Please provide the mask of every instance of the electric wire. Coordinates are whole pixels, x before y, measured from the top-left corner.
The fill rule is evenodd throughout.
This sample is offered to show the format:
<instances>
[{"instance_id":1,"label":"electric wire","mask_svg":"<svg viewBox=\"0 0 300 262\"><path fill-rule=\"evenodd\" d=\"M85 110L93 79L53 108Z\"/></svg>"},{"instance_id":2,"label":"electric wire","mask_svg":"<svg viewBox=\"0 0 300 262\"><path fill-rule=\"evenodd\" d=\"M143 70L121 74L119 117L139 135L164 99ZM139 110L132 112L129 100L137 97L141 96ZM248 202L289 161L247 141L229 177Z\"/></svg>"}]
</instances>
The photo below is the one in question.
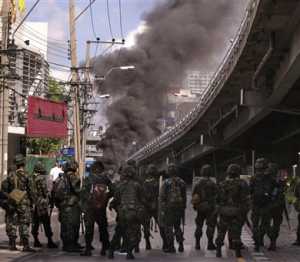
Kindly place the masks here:
<instances>
[{"instance_id":1,"label":"electric wire","mask_svg":"<svg viewBox=\"0 0 300 262\"><path fill-rule=\"evenodd\" d=\"M97 35L95 31L94 20L93 13L92 4L92 0L89 0L90 5L89 3L90 14L90 18L92 27L92 31L95 39L97 38Z\"/></svg>"},{"instance_id":2,"label":"electric wire","mask_svg":"<svg viewBox=\"0 0 300 262\"><path fill-rule=\"evenodd\" d=\"M124 40L123 24L122 13L122 7L121 0L119 0L119 16L120 28L122 40Z\"/></svg>"},{"instance_id":3,"label":"electric wire","mask_svg":"<svg viewBox=\"0 0 300 262\"><path fill-rule=\"evenodd\" d=\"M113 35L112 27L111 23L110 12L109 4L109 0L107 0L106 3L107 18L110 32L112 39L114 38Z\"/></svg>"}]
</instances>

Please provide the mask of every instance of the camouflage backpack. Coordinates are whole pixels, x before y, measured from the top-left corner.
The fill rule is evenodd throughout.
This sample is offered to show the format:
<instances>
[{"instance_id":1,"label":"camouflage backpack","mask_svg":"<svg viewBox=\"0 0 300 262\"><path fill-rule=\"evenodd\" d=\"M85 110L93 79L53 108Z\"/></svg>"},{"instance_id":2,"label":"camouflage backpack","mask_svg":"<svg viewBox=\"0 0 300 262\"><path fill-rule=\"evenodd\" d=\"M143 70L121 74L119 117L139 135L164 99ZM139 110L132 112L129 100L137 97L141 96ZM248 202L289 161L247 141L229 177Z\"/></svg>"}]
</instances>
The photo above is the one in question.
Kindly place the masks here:
<instances>
[{"instance_id":1,"label":"camouflage backpack","mask_svg":"<svg viewBox=\"0 0 300 262\"><path fill-rule=\"evenodd\" d=\"M70 184L67 180L63 174L62 176L58 177L53 185L53 190L52 192L55 205L58 206L63 202L70 191Z\"/></svg>"},{"instance_id":2,"label":"camouflage backpack","mask_svg":"<svg viewBox=\"0 0 300 262\"><path fill-rule=\"evenodd\" d=\"M170 185L169 189L168 202L170 207L172 207L177 208L182 206L184 201L182 195L181 188L179 182L176 180L172 179Z\"/></svg>"}]
</instances>

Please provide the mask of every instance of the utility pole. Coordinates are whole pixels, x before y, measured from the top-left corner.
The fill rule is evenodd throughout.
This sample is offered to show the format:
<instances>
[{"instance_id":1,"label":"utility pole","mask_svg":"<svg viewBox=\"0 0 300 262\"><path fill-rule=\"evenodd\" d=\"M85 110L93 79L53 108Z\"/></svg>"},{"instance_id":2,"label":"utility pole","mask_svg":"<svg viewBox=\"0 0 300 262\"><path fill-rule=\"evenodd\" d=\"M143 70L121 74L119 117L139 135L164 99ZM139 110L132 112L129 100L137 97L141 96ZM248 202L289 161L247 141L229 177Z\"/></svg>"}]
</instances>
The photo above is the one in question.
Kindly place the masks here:
<instances>
[{"instance_id":1,"label":"utility pole","mask_svg":"<svg viewBox=\"0 0 300 262\"><path fill-rule=\"evenodd\" d=\"M73 112L74 134L75 158L79 165L79 174L82 178L83 173L83 169L81 153L81 145L80 122L80 114L79 110L80 100L79 102L80 96L80 92L79 77L77 65L78 64L77 57L77 41L76 37L75 4L75 0L69 0L69 19L70 41L71 68L72 77L71 81L71 85L74 89L73 106Z\"/></svg>"},{"instance_id":2,"label":"utility pole","mask_svg":"<svg viewBox=\"0 0 300 262\"><path fill-rule=\"evenodd\" d=\"M1 15L2 28L1 47L2 52L1 53L1 68L2 74L0 96L0 167L1 183L7 175L8 146L8 106L9 108L8 99L8 90L6 87L6 79L9 73L8 68L9 70L9 61L7 52L9 39L10 23L11 23L10 18L10 13L11 1L2 0Z\"/></svg>"}]
</instances>

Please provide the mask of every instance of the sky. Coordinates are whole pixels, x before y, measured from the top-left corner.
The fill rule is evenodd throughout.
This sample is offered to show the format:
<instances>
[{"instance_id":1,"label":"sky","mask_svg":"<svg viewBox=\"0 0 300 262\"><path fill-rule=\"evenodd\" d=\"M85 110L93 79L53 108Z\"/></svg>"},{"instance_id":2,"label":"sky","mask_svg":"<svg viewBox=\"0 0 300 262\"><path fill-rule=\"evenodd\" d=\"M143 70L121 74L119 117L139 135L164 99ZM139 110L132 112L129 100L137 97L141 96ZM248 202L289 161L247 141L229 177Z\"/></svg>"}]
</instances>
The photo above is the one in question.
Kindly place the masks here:
<instances>
[{"instance_id":1,"label":"sky","mask_svg":"<svg viewBox=\"0 0 300 262\"><path fill-rule=\"evenodd\" d=\"M70 62L66 59L67 47L66 43L69 38L68 15L69 0L40 0L40 2L34 10L27 20L34 22L48 22L48 31L49 49L48 60L51 62L58 62L69 66ZM84 60L86 43L87 40L96 40L95 36L103 40L111 41L113 37L117 40L122 40L120 21L119 0L108 0L112 35L110 31L108 17L107 0L96 0L92 7L95 35L92 30L90 10L87 10L78 20L76 25L77 27L78 58L79 62ZM142 28L143 15L151 10L155 5L165 0L121 0L122 22L123 34L127 45L132 44L134 32ZM81 10L88 5L90 0L75 0L76 6L76 14L80 13ZM92 49L92 54L101 54L110 46L106 45L94 45ZM26 0L26 7L28 11L36 0Z\"/></svg>"}]
</instances>

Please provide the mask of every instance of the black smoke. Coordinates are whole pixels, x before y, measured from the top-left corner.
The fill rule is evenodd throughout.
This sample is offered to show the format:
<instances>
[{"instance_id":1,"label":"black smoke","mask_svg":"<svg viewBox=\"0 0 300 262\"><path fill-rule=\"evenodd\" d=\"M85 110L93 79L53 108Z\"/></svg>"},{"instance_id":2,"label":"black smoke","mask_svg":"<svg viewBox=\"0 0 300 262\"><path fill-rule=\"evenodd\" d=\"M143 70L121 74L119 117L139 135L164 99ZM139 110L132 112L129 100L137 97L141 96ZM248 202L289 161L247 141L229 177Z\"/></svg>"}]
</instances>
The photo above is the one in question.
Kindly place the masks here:
<instances>
[{"instance_id":1,"label":"black smoke","mask_svg":"<svg viewBox=\"0 0 300 262\"><path fill-rule=\"evenodd\" d=\"M104 150L106 157L119 161L124 159L132 152L160 134L158 119L163 116L166 95L172 86L181 84L186 70L195 68L207 72L214 71L222 58L232 39L235 35L241 19L247 0L166 0L149 13L144 16L147 27L146 31L138 35L135 48L117 50L105 56L96 57L93 64L96 75L102 75L112 67L124 65L135 65L136 70L124 73L123 71L114 71L106 80L104 84L99 84L99 92L112 94L113 101L106 112L109 124L105 139L98 145ZM137 144L133 144L134 140Z\"/></svg>"}]
</instances>

